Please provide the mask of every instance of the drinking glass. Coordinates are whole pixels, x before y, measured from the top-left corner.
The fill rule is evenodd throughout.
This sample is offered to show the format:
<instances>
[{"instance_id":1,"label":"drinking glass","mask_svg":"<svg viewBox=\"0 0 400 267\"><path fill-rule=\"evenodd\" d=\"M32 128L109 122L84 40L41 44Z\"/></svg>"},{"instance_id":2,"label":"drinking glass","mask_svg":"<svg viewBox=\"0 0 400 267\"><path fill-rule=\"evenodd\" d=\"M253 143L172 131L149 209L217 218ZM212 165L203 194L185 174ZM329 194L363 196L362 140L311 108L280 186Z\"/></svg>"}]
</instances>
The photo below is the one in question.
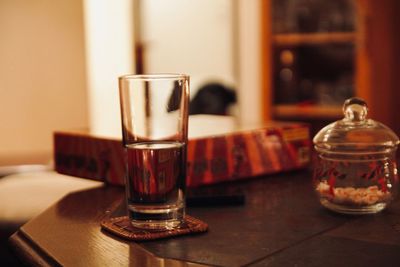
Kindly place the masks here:
<instances>
[{"instance_id":1,"label":"drinking glass","mask_svg":"<svg viewBox=\"0 0 400 267\"><path fill-rule=\"evenodd\" d=\"M186 161L188 132L189 76L184 74L149 74L147 75L127 75L119 78L119 87L122 125L123 143L126 153L126 194L129 217L133 226L148 229L169 229L177 227L183 222L185 214Z\"/></svg>"}]
</instances>

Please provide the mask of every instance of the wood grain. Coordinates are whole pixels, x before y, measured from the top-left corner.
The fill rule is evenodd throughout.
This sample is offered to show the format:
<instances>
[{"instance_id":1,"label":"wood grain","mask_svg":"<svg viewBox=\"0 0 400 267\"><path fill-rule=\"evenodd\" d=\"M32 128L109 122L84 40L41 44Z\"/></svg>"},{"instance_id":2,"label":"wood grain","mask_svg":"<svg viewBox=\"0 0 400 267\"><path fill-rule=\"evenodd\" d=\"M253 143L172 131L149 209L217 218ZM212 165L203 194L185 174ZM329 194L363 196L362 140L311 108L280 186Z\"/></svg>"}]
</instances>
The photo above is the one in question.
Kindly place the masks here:
<instances>
[{"instance_id":1,"label":"wood grain","mask_svg":"<svg viewBox=\"0 0 400 267\"><path fill-rule=\"evenodd\" d=\"M129 242L100 230L100 221L105 218L125 214L124 189L119 187L101 187L70 194L24 226L10 238L15 251L30 265L97 266L234 266L270 264L277 267L281 263L297 264L304 263L304 258L321 263L322 259L317 252L325 251L330 258L330 267L336 264L345 264L349 265L361 263L365 266L370 266L367 261L359 260L356 246L378 248L379 252L368 256L370 262L382 261L400 264L400 258L394 252L400 250L400 233L394 225L400 225L400 205L399 200L387 210L375 216L359 217L342 216L328 211L321 207L311 188L311 172L302 171L259 177L252 179L195 188L188 192L189 195L244 194L246 198L245 205L196 207L188 208L187 213L206 222L209 226L209 232L198 235L191 235L159 240L140 242ZM308 249L315 249L306 256L298 254Z\"/></svg>"},{"instance_id":2,"label":"wood grain","mask_svg":"<svg viewBox=\"0 0 400 267\"><path fill-rule=\"evenodd\" d=\"M331 32L327 33L305 33L297 34L299 33L285 34L275 34L273 37L273 41L275 45L291 46L298 45L313 45L341 43L351 43L355 42L356 38L356 34L349 32Z\"/></svg>"}]
</instances>

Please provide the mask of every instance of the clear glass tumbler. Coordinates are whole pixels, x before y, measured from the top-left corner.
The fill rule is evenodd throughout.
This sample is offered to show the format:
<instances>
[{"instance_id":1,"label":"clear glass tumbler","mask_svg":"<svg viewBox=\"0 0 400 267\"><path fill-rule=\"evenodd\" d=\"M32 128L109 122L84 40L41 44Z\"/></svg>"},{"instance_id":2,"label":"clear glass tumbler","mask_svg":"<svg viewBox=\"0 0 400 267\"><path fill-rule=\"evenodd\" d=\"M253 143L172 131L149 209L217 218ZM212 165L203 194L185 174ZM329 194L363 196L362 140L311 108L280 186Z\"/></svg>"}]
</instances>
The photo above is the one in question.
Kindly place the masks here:
<instances>
[{"instance_id":1,"label":"clear glass tumbler","mask_svg":"<svg viewBox=\"0 0 400 267\"><path fill-rule=\"evenodd\" d=\"M183 222L185 214L185 190L186 168L186 156L188 133L189 76L181 74L151 74L147 75L127 75L119 78L120 99L123 137L123 142L126 152L126 189L128 212L132 225L139 228L156 229L170 229L178 226Z\"/></svg>"}]
</instances>

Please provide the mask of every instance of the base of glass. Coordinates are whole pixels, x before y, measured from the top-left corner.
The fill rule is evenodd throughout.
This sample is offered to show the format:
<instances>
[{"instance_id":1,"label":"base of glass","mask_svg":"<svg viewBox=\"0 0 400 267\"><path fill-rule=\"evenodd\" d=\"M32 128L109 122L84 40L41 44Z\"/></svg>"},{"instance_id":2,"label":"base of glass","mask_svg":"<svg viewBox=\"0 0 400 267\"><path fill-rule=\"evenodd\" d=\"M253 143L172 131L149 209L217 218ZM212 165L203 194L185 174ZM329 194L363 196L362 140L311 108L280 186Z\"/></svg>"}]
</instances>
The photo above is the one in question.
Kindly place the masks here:
<instances>
[{"instance_id":1,"label":"base of glass","mask_svg":"<svg viewBox=\"0 0 400 267\"><path fill-rule=\"evenodd\" d=\"M131 220L131 223L134 227L142 229L161 230L168 230L173 229L179 227L182 223L183 222L179 220L159 221L149 220L145 221Z\"/></svg>"},{"instance_id":2,"label":"base of glass","mask_svg":"<svg viewBox=\"0 0 400 267\"><path fill-rule=\"evenodd\" d=\"M185 214L183 206L160 206L145 206L129 205L128 207L129 217L133 226L137 228L148 229L161 230L165 230L172 229L178 227L183 223Z\"/></svg>"},{"instance_id":3,"label":"base of glass","mask_svg":"<svg viewBox=\"0 0 400 267\"><path fill-rule=\"evenodd\" d=\"M371 205L365 206L350 206L337 204L333 203L326 199L320 199L321 204L325 207L335 212L341 213L344 214L359 215L368 214L374 214L379 212L386 208L387 204L382 202Z\"/></svg>"}]
</instances>

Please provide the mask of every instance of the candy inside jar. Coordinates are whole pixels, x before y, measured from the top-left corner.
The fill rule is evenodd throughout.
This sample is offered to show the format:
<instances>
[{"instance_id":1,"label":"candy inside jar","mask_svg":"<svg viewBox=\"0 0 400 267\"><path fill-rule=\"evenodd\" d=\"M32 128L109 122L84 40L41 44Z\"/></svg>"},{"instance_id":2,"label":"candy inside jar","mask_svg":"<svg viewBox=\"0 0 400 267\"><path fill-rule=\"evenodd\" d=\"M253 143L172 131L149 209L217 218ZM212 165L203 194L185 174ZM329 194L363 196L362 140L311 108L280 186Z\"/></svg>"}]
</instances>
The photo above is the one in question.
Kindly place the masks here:
<instances>
[{"instance_id":1,"label":"candy inside jar","mask_svg":"<svg viewBox=\"0 0 400 267\"><path fill-rule=\"evenodd\" d=\"M398 179L395 153L400 139L388 128L382 124L367 118L367 106L365 102L358 98L347 99L343 107L344 119L333 123L322 129L313 139L318 156L314 169L314 187L322 205L329 209L340 213L355 214L366 214L380 212L396 197L398 188Z\"/></svg>"},{"instance_id":2,"label":"candy inside jar","mask_svg":"<svg viewBox=\"0 0 400 267\"><path fill-rule=\"evenodd\" d=\"M338 159L331 155L320 154L319 163L314 173L315 177L315 189L319 196L321 202L324 206L336 211L344 213L374 213L383 209L394 197L397 190L396 163L387 157L378 158L370 155L366 156L354 155L352 159Z\"/></svg>"}]
</instances>

